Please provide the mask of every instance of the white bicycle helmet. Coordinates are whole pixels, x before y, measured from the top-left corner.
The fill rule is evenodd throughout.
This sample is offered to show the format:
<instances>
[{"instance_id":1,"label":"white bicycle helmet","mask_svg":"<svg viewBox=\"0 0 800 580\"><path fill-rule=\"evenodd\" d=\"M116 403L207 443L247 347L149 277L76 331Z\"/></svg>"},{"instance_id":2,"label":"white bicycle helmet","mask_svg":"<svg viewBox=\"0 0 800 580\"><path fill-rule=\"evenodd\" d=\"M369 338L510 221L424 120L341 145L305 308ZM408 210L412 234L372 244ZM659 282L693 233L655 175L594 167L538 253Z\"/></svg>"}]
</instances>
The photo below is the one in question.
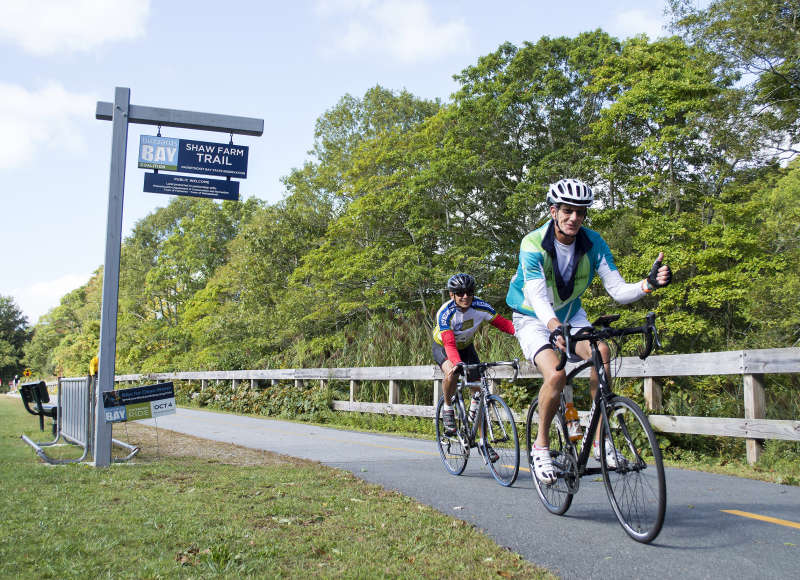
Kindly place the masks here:
<instances>
[{"instance_id":1,"label":"white bicycle helmet","mask_svg":"<svg viewBox=\"0 0 800 580\"><path fill-rule=\"evenodd\" d=\"M550 185L547 195L547 200L550 205L565 203L570 205L588 207L592 205L594 196L591 188L581 181L574 179L562 179L555 183Z\"/></svg>"}]
</instances>

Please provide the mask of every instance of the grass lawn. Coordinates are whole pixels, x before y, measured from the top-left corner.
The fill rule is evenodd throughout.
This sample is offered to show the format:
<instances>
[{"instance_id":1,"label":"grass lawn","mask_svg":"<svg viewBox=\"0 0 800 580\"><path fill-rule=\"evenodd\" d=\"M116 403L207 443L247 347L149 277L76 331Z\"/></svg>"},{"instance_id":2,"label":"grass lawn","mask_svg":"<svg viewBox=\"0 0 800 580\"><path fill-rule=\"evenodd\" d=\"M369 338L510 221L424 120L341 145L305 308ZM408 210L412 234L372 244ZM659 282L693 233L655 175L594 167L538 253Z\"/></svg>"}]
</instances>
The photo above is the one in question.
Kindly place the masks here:
<instances>
[{"instance_id":1,"label":"grass lawn","mask_svg":"<svg viewBox=\"0 0 800 580\"><path fill-rule=\"evenodd\" d=\"M148 442L131 462L100 469L85 464L45 465L19 437L23 432L36 441L53 439L49 431L39 432L37 419L27 414L18 398L0 395L0 576L4 578L156 578L241 577L448 578L452 577L553 578L467 524L400 495L320 464L178 435L161 435L154 445L152 429L130 425L128 434ZM58 449L59 454L81 455L72 447ZM122 438L115 427L115 438Z\"/></svg>"}]
</instances>

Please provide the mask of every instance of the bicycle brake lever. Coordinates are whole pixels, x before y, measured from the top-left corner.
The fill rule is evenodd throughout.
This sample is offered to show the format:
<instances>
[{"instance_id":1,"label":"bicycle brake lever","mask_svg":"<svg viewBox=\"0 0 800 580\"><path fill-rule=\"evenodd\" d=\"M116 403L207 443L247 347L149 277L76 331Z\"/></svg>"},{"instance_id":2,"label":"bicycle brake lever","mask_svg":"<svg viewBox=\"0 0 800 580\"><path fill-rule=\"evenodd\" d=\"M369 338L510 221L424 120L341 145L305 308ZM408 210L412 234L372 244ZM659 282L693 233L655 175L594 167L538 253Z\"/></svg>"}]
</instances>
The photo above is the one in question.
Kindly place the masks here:
<instances>
[{"instance_id":1,"label":"bicycle brake lever","mask_svg":"<svg viewBox=\"0 0 800 580\"><path fill-rule=\"evenodd\" d=\"M661 348L662 346L657 329L655 323L655 312L649 312L646 316L646 320L649 331L650 329L653 333L655 347Z\"/></svg>"}]
</instances>

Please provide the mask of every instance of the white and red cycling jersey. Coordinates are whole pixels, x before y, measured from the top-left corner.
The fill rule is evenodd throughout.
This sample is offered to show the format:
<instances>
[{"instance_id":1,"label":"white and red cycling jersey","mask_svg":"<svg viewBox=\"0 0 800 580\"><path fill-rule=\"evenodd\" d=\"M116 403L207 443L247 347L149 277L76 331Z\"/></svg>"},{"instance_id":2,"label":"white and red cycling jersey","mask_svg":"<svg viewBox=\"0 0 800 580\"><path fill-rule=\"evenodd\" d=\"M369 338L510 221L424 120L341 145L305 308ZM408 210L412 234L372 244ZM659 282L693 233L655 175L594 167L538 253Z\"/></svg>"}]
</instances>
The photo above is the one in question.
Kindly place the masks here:
<instances>
[{"instance_id":1,"label":"white and red cycling jersey","mask_svg":"<svg viewBox=\"0 0 800 580\"><path fill-rule=\"evenodd\" d=\"M456 364L462 360L457 351L468 347L472 344L475 334L483 323L487 322L504 332L513 335L515 331L511 321L498 314L489 303L474 296L471 306L464 311L459 308L453 299L444 303L437 312L436 321L436 326L433 331L433 338L436 343L444 347L450 361Z\"/></svg>"}]
</instances>

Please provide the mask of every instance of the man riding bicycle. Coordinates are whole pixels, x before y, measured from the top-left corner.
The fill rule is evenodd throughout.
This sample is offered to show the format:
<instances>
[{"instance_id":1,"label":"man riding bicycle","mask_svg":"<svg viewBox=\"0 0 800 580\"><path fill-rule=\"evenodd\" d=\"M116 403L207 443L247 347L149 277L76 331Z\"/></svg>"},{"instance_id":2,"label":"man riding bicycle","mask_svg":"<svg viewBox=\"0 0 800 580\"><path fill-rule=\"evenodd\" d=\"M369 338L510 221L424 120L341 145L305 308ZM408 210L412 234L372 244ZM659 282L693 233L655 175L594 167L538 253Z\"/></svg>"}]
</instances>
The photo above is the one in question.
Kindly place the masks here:
<instances>
[{"instance_id":1,"label":"man riding bicycle","mask_svg":"<svg viewBox=\"0 0 800 580\"><path fill-rule=\"evenodd\" d=\"M510 283L506 301L514 312L512 319L524 356L538 367L544 378L539 394L539 428L532 452L532 461L536 477L545 484L553 483L556 478L549 451L549 426L556 412L566 380L565 370L555 370L560 361L556 348L564 352L563 324L570 324L575 331L590 324L579 298L589 286L595 274L599 275L608 294L618 303L627 304L640 299L657 288L667 286L672 276L669 266L662 265L663 255L661 251L647 278L635 283L626 283L616 267L608 245L598 233L582 226L594 197L592 189L583 182L573 179L562 179L549 187L547 197L551 219L547 223L526 235L521 242L518 268ZM569 354L571 360L585 360L592 356L587 342L578 342ZM600 343L600 351L610 377L608 344ZM599 381L596 371L592 370L590 381L593 398ZM611 446L607 446L607 465L614 467L616 462ZM594 441L594 456L599 459L598 441Z\"/></svg>"},{"instance_id":2,"label":"man riding bicycle","mask_svg":"<svg viewBox=\"0 0 800 580\"><path fill-rule=\"evenodd\" d=\"M474 336L483 322L487 322L504 332L514 335L515 331L511 321L498 314L490 304L475 296L475 280L473 276L463 273L457 273L448 280L447 288L451 299L442 305L436 314L436 326L433 331L432 356L444 373L443 385L444 403L442 417L446 433L451 436L456 430L455 416L452 401L456 389L458 376L462 366L458 363L476 364L480 361L473 345ZM499 456L491 446L487 445L489 461L496 462ZM473 392L478 392L476 387Z\"/></svg>"}]
</instances>

